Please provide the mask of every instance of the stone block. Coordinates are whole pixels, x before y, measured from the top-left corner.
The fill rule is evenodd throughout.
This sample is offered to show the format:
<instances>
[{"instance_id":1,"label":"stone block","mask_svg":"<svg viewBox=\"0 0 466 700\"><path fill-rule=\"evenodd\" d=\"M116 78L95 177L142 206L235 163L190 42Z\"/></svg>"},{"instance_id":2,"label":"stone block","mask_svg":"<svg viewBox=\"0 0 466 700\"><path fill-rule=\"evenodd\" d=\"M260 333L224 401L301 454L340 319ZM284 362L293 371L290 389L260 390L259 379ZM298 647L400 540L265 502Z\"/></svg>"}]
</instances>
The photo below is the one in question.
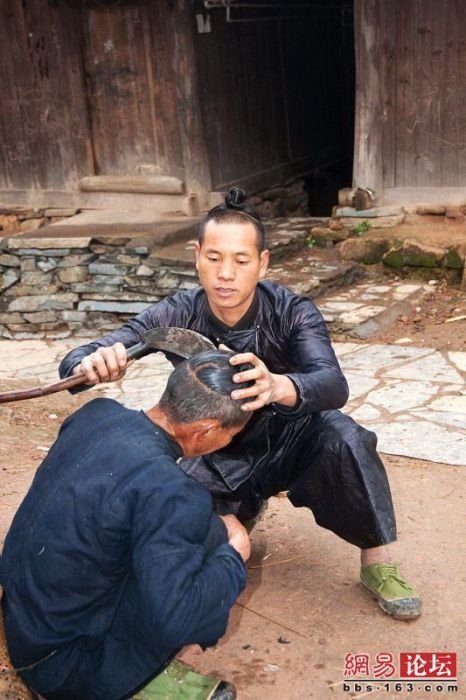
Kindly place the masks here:
<instances>
[{"instance_id":1,"label":"stone block","mask_svg":"<svg viewBox=\"0 0 466 700\"><path fill-rule=\"evenodd\" d=\"M148 255L150 251L148 246L135 241L127 243L122 250L123 253L126 253L140 255Z\"/></svg>"},{"instance_id":2,"label":"stone block","mask_svg":"<svg viewBox=\"0 0 466 700\"><path fill-rule=\"evenodd\" d=\"M4 254L0 254L0 266L9 267L19 267L20 265L20 261L18 257L14 255L11 255L6 253Z\"/></svg>"},{"instance_id":3,"label":"stone block","mask_svg":"<svg viewBox=\"0 0 466 700\"><path fill-rule=\"evenodd\" d=\"M311 228L310 233L311 239L313 239L318 246L325 247L327 243L333 244L334 243L345 240L349 237L349 231L342 226L336 229L323 227L315 227Z\"/></svg>"},{"instance_id":4,"label":"stone block","mask_svg":"<svg viewBox=\"0 0 466 700\"><path fill-rule=\"evenodd\" d=\"M22 273L26 272L35 271L37 270L36 262L35 258L29 257L21 257L20 260L20 265L21 271Z\"/></svg>"},{"instance_id":5,"label":"stone block","mask_svg":"<svg viewBox=\"0 0 466 700\"><path fill-rule=\"evenodd\" d=\"M384 255L390 247L391 243L386 239L382 237L365 237L361 238L349 238L338 244L338 252L343 260L352 260L366 264L375 264L381 261Z\"/></svg>"},{"instance_id":6,"label":"stone block","mask_svg":"<svg viewBox=\"0 0 466 700\"><path fill-rule=\"evenodd\" d=\"M100 244L105 246L114 247L121 247L125 246L131 242L131 238L122 236L117 236L103 235L101 236L95 236L91 239L93 244Z\"/></svg>"},{"instance_id":7,"label":"stone block","mask_svg":"<svg viewBox=\"0 0 466 700\"><path fill-rule=\"evenodd\" d=\"M95 261L95 256L91 253L85 253L81 254L71 254L64 258L61 258L57 261L58 267L70 267L81 266L89 263Z\"/></svg>"},{"instance_id":8,"label":"stone block","mask_svg":"<svg viewBox=\"0 0 466 700\"><path fill-rule=\"evenodd\" d=\"M12 286L19 280L20 276L19 272L13 268L8 268L4 273L0 272L0 293Z\"/></svg>"},{"instance_id":9,"label":"stone block","mask_svg":"<svg viewBox=\"0 0 466 700\"><path fill-rule=\"evenodd\" d=\"M159 281L153 278L141 277L126 277L124 281L124 288L131 289L135 288L137 289L142 287L145 288L156 289L160 286Z\"/></svg>"},{"instance_id":10,"label":"stone block","mask_svg":"<svg viewBox=\"0 0 466 700\"><path fill-rule=\"evenodd\" d=\"M77 214L79 210L75 208L48 208L44 210L44 216L49 217L57 217L64 218L73 216Z\"/></svg>"},{"instance_id":11,"label":"stone block","mask_svg":"<svg viewBox=\"0 0 466 700\"><path fill-rule=\"evenodd\" d=\"M131 255L122 253L115 256L115 261L122 264L126 266L136 266L140 264L141 260L138 255Z\"/></svg>"},{"instance_id":12,"label":"stone block","mask_svg":"<svg viewBox=\"0 0 466 700\"><path fill-rule=\"evenodd\" d=\"M58 285L54 284L35 286L29 286L21 284L16 284L8 290L8 297L17 297L39 295L48 295L50 296L56 293L59 289Z\"/></svg>"},{"instance_id":13,"label":"stone block","mask_svg":"<svg viewBox=\"0 0 466 700\"><path fill-rule=\"evenodd\" d=\"M37 271L26 271L22 272L21 277L21 283L28 286L35 286L39 287L45 284L51 284L53 277L53 272L44 272L36 270Z\"/></svg>"},{"instance_id":14,"label":"stone block","mask_svg":"<svg viewBox=\"0 0 466 700\"><path fill-rule=\"evenodd\" d=\"M18 219L16 215L8 214L0 214L0 230L13 233L18 232L20 228Z\"/></svg>"},{"instance_id":15,"label":"stone block","mask_svg":"<svg viewBox=\"0 0 466 700\"><path fill-rule=\"evenodd\" d=\"M58 269L57 274L60 281L65 284L69 284L79 282L83 282L89 278L89 272L87 266L76 266L78 267L73 267Z\"/></svg>"},{"instance_id":16,"label":"stone block","mask_svg":"<svg viewBox=\"0 0 466 700\"><path fill-rule=\"evenodd\" d=\"M13 323L15 324L24 322L23 321L23 317L18 313L0 313L0 324L4 324Z\"/></svg>"},{"instance_id":17,"label":"stone block","mask_svg":"<svg viewBox=\"0 0 466 700\"><path fill-rule=\"evenodd\" d=\"M115 291L107 293L102 291L98 292L87 292L82 294L82 300L113 301L129 301L153 303L160 300L160 297L156 295L151 291L139 290L135 292L124 290L126 291Z\"/></svg>"},{"instance_id":18,"label":"stone block","mask_svg":"<svg viewBox=\"0 0 466 700\"><path fill-rule=\"evenodd\" d=\"M111 313L120 313L137 314L145 310L150 304L141 302L142 303L134 302L119 302L97 301L81 301L78 305L78 310L83 311L95 311Z\"/></svg>"},{"instance_id":19,"label":"stone block","mask_svg":"<svg viewBox=\"0 0 466 700\"><path fill-rule=\"evenodd\" d=\"M397 244L390 249L383 257L383 261L386 265L397 268L405 266L428 268L433 268L441 265L445 254L443 249L428 245L415 240L406 239L402 244Z\"/></svg>"},{"instance_id":20,"label":"stone block","mask_svg":"<svg viewBox=\"0 0 466 700\"><path fill-rule=\"evenodd\" d=\"M351 207L341 207L336 209L336 216L342 218L342 217L357 218L377 218L398 217L404 214L402 207L390 206L382 206L363 210L357 210ZM379 226L378 221L373 223L374 227Z\"/></svg>"},{"instance_id":21,"label":"stone block","mask_svg":"<svg viewBox=\"0 0 466 700\"><path fill-rule=\"evenodd\" d=\"M5 336L15 340L26 340L39 339L45 337L45 333L42 331L36 330L32 332L28 331L11 333L10 335Z\"/></svg>"},{"instance_id":22,"label":"stone block","mask_svg":"<svg viewBox=\"0 0 466 700\"><path fill-rule=\"evenodd\" d=\"M38 260L37 263L37 268L43 271L44 272L48 272L54 270L57 266L57 261L52 258L50 259L42 260Z\"/></svg>"},{"instance_id":23,"label":"stone block","mask_svg":"<svg viewBox=\"0 0 466 700\"><path fill-rule=\"evenodd\" d=\"M52 311L38 311L40 312L24 313L23 315L24 319L30 323L37 324L49 323L57 321L57 315Z\"/></svg>"},{"instance_id":24,"label":"stone block","mask_svg":"<svg viewBox=\"0 0 466 700\"><path fill-rule=\"evenodd\" d=\"M20 221L19 228L20 231L25 233L33 231L38 229L45 223L45 219L41 217L42 218L32 218Z\"/></svg>"},{"instance_id":25,"label":"stone block","mask_svg":"<svg viewBox=\"0 0 466 700\"><path fill-rule=\"evenodd\" d=\"M405 214L393 215L395 216L378 217L370 220L370 228L376 229L379 228L389 228L397 226L403 223ZM341 220L343 226L354 230L358 226L369 220L368 217L342 217Z\"/></svg>"},{"instance_id":26,"label":"stone block","mask_svg":"<svg viewBox=\"0 0 466 700\"><path fill-rule=\"evenodd\" d=\"M80 294L94 294L92 293L101 294L109 294L116 293L121 290L121 285L111 285L95 284L88 282L82 283L74 283L70 285L70 291Z\"/></svg>"},{"instance_id":27,"label":"stone block","mask_svg":"<svg viewBox=\"0 0 466 700\"><path fill-rule=\"evenodd\" d=\"M124 275L128 273L128 267L124 265L119 265L107 263L94 262L89 264L89 273L92 275L107 276L111 276Z\"/></svg>"},{"instance_id":28,"label":"stone block","mask_svg":"<svg viewBox=\"0 0 466 700\"><path fill-rule=\"evenodd\" d=\"M38 328L33 324L23 322L18 324L12 323L8 323L7 327L12 333L23 332L21 331L31 332L35 332Z\"/></svg>"},{"instance_id":29,"label":"stone block","mask_svg":"<svg viewBox=\"0 0 466 700\"><path fill-rule=\"evenodd\" d=\"M46 250L77 249L88 248L92 239L89 237L76 237L70 238L56 237L47 237L16 237L9 240L9 247L12 249L33 249Z\"/></svg>"},{"instance_id":30,"label":"stone block","mask_svg":"<svg viewBox=\"0 0 466 700\"><path fill-rule=\"evenodd\" d=\"M124 283L126 278L122 276L115 276L95 274L90 278L90 282L94 284L99 286L101 285L106 286L121 287Z\"/></svg>"},{"instance_id":31,"label":"stone block","mask_svg":"<svg viewBox=\"0 0 466 700\"><path fill-rule=\"evenodd\" d=\"M139 277L149 277L153 276L154 272L154 269L146 265L140 265L137 269L135 274Z\"/></svg>"},{"instance_id":32,"label":"stone block","mask_svg":"<svg viewBox=\"0 0 466 700\"><path fill-rule=\"evenodd\" d=\"M70 254L70 249L50 249L28 248L23 248L19 247L15 248L20 256L45 257L64 257ZM9 248L14 248L11 244L12 239L10 237L9 242Z\"/></svg>"},{"instance_id":33,"label":"stone block","mask_svg":"<svg viewBox=\"0 0 466 700\"><path fill-rule=\"evenodd\" d=\"M465 264L465 259L464 254L462 255L460 250L455 247L451 247L446 250L443 262L444 267L449 268L456 269L460 269L464 268Z\"/></svg>"},{"instance_id":34,"label":"stone block","mask_svg":"<svg viewBox=\"0 0 466 700\"><path fill-rule=\"evenodd\" d=\"M71 310L65 310L60 313L61 318L66 322L70 322L83 323L86 319L87 314L83 311Z\"/></svg>"},{"instance_id":35,"label":"stone block","mask_svg":"<svg viewBox=\"0 0 466 700\"><path fill-rule=\"evenodd\" d=\"M68 293L58 294L51 298L49 295L41 295L29 296L13 299L8 306L8 311L31 312L49 310L57 310L72 309L74 304L79 300L78 294Z\"/></svg>"}]
</instances>

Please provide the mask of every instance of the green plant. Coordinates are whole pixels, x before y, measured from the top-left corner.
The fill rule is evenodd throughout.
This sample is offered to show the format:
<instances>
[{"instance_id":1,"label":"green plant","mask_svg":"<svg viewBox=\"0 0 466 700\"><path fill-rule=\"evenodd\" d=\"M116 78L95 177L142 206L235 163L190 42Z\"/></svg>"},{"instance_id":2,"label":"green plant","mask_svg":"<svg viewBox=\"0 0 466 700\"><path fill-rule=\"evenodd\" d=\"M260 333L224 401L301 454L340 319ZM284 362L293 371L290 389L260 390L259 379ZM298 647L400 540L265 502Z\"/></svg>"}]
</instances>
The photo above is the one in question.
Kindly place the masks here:
<instances>
[{"instance_id":1,"label":"green plant","mask_svg":"<svg viewBox=\"0 0 466 700\"><path fill-rule=\"evenodd\" d=\"M369 231L371 227L371 223L367 220L363 220L354 226L352 230L358 235L362 235L365 232Z\"/></svg>"},{"instance_id":2,"label":"green plant","mask_svg":"<svg viewBox=\"0 0 466 700\"><path fill-rule=\"evenodd\" d=\"M305 239L305 244L307 248L313 248L316 244L316 240L311 236L310 236Z\"/></svg>"}]
</instances>

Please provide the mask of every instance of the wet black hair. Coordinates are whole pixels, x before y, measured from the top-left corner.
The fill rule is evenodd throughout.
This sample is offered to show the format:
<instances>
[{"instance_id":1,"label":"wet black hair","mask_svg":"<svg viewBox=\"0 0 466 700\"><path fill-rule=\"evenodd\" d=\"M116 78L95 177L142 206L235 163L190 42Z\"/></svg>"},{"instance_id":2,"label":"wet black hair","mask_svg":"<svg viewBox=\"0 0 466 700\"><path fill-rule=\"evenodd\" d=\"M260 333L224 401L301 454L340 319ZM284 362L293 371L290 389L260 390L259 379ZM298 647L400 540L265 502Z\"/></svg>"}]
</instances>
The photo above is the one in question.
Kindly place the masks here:
<instances>
[{"instance_id":1,"label":"wet black hair","mask_svg":"<svg viewBox=\"0 0 466 700\"><path fill-rule=\"evenodd\" d=\"M225 203L215 206L209 211L200 224L198 241L201 246L203 244L206 225L212 220L218 223L252 223L255 227L257 234L257 244L260 253L265 249L265 228L261 220L259 215L254 208L245 204L246 200L246 193L241 189L234 187L228 193L225 198Z\"/></svg>"},{"instance_id":2,"label":"wet black hair","mask_svg":"<svg viewBox=\"0 0 466 700\"><path fill-rule=\"evenodd\" d=\"M240 409L245 400L233 400L230 395L232 391L250 386L254 382L233 383L232 378L234 374L253 368L251 364L232 365L228 362L234 353L211 350L194 355L191 359L178 364L169 377L166 388L159 402L159 406L175 423L190 423L209 418L217 418L222 427L229 427L244 426L251 414Z\"/></svg>"}]
</instances>

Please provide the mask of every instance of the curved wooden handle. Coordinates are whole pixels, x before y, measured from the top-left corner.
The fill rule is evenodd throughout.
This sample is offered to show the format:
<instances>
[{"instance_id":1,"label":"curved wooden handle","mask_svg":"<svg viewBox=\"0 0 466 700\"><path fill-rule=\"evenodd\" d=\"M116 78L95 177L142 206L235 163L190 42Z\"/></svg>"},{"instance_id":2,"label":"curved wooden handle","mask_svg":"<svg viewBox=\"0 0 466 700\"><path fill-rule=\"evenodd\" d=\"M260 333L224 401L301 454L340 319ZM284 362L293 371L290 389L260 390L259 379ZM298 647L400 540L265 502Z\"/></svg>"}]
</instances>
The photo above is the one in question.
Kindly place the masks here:
<instances>
[{"instance_id":1,"label":"curved wooden handle","mask_svg":"<svg viewBox=\"0 0 466 700\"><path fill-rule=\"evenodd\" d=\"M36 387L29 389L18 390L16 391L0 392L0 404L10 402L17 401L44 396L62 391L86 383L86 376L83 374L79 374L64 379L52 384L41 387Z\"/></svg>"}]
</instances>

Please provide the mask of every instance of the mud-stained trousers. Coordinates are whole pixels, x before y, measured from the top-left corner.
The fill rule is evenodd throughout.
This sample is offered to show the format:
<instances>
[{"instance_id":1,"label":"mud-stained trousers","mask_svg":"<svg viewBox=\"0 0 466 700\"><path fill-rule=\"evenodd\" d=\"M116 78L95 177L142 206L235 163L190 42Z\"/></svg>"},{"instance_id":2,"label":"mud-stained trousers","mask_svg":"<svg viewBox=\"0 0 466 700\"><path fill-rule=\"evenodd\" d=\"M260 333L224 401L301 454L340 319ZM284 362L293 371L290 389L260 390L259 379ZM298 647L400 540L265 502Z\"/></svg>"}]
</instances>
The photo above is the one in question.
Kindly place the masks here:
<instances>
[{"instance_id":1,"label":"mud-stained trousers","mask_svg":"<svg viewBox=\"0 0 466 700\"><path fill-rule=\"evenodd\" d=\"M182 460L180 466L185 472L205 485L213 495L219 514L234 513L243 522L254 518L260 511L265 499L285 490L294 507L309 507L319 525L332 531L345 540L363 549L384 545L396 539L396 524L389 484L384 466L376 451L377 439L375 434L359 425L350 417L336 410L332 410L293 419L270 410L256 420L253 429L239 435L232 446L206 457Z\"/></svg>"}]
</instances>

